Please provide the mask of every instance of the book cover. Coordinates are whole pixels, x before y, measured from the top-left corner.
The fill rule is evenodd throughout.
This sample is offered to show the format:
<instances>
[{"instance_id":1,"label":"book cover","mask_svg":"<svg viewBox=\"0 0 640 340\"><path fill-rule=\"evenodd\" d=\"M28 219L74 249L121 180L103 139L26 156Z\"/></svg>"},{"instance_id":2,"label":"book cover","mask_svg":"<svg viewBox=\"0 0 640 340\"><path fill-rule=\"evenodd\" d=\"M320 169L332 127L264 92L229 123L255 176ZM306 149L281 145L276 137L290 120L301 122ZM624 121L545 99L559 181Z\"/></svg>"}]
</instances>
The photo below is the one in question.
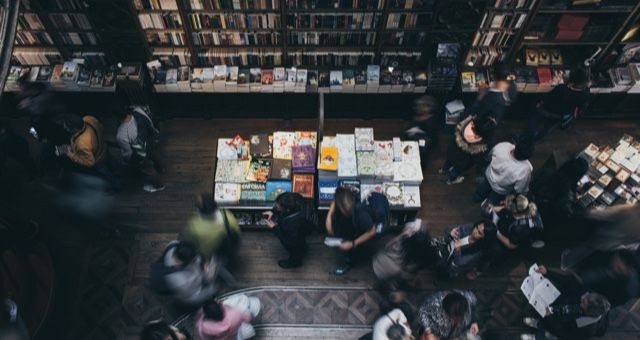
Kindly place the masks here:
<instances>
[{"instance_id":1,"label":"book cover","mask_svg":"<svg viewBox=\"0 0 640 340\"><path fill-rule=\"evenodd\" d=\"M261 75L262 77L262 72L261 68L250 68L250 81L249 79L251 93L252 92L260 92L261 90L262 84Z\"/></svg>"},{"instance_id":2,"label":"book cover","mask_svg":"<svg viewBox=\"0 0 640 340\"><path fill-rule=\"evenodd\" d=\"M52 85L55 85L57 83L61 82L61 77L63 66L62 64L56 64L53 68L51 77L51 81Z\"/></svg>"},{"instance_id":3,"label":"book cover","mask_svg":"<svg viewBox=\"0 0 640 340\"><path fill-rule=\"evenodd\" d=\"M375 174L375 157L373 151L357 151L356 154L358 175L364 177L373 177Z\"/></svg>"},{"instance_id":4,"label":"book cover","mask_svg":"<svg viewBox=\"0 0 640 340\"><path fill-rule=\"evenodd\" d=\"M393 172L393 181L397 182L401 182L409 184L421 184L423 179L422 171L420 163L411 161L407 162L405 161L392 163L394 167Z\"/></svg>"},{"instance_id":5,"label":"book cover","mask_svg":"<svg viewBox=\"0 0 640 340\"><path fill-rule=\"evenodd\" d=\"M27 79L31 82L35 82L37 79L39 73L40 67L41 66L33 66L30 71L27 77Z\"/></svg>"},{"instance_id":6,"label":"book cover","mask_svg":"<svg viewBox=\"0 0 640 340\"><path fill-rule=\"evenodd\" d=\"M262 92L273 92L273 69L263 69L262 71L261 78L262 88Z\"/></svg>"},{"instance_id":7,"label":"book cover","mask_svg":"<svg viewBox=\"0 0 640 340\"><path fill-rule=\"evenodd\" d=\"M294 145L309 145L313 147L314 148L316 148L317 140L317 133L314 131L296 131L295 134L295 138Z\"/></svg>"},{"instance_id":8,"label":"book cover","mask_svg":"<svg viewBox=\"0 0 640 340\"><path fill-rule=\"evenodd\" d=\"M305 92L306 90L308 72L307 69L298 69L296 73L296 77L295 92Z\"/></svg>"},{"instance_id":9,"label":"book cover","mask_svg":"<svg viewBox=\"0 0 640 340\"><path fill-rule=\"evenodd\" d=\"M318 92L325 93L331 92L330 91L330 73L326 71L320 71L318 75Z\"/></svg>"},{"instance_id":10,"label":"book cover","mask_svg":"<svg viewBox=\"0 0 640 340\"><path fill-rule=\"evenodd\" d=\"M292 156L292 152L291 148L295 143L295 133L293 132L278 131L273 133L273 158L291 160Z\"/></svg>"},{"instance_id":11,"label":"book cover","mask_svg":"<svg viewBox=\"0 0 640 340\"><path fill-rule=\"evenodd\" d=\"M275 201L278 196L283 193L287 192L291 192L292 186L291 181L268 181L266 184L266 201Z\"/></svg>"},{"instance_id":12,"label":"book cover","mask_svg":"<svg viewBox=\"0 0 640 340\"><path fill-rule=\"evenodd\" d=\"M102 86L106 88L110 88L115 86L116 75L114 71L113 70L109 70L104 73L104 77Z\"/></svg>"},{"instance_id":13,"label":"book cover","mask_svg":"<svg viewBox=\"0 0 640 340\"><path fill-rule=\"evenodd\" d=\"M292 183L292 191L300 194L306 198L314 198L314 175L310 174L294 174Z\"/></svg>"},{"instance_id":14,"label":"book cover","mask_svg":"<svg viewBox=\"0 0 640 340\"><path fill-rule=\"evenodd\" d=\"M265 134L260 134L256 135L250 135L250 144L251 156L259 158L268 158L272 156L272 149L270 141L269 135Z\"/></svg>"},{"instance_id":15,"label":"book cover","mask_svg":"<svg viewBox=\"0 0 640 340\"><path fill-rule=\"evenodd\" d=\"M334 146L328 146L322 145L320 151L320 157L319 162L318 169L322 170L331 171L336 171L338 167L338 148Z\"/></svg>"},{"instance_id":16,"label":"book cover","mask_svg":"<svg viewBox=\"0 0 640 340\"><path fill-rule=\"evenodd\" d=\"M355 74L353 69L343 69L342 74L342 92L354 92L355 84Z\"/></svg>"},{"instance_id":17,"label":"book cover","mask_svg":"<svg viewBox=\"0 0 640 340\"><path fill-rule=\"evenodd\" d=\"M330 71L330 86L331 92L342 92L343 76L343 74L341 70L332 70L334 71Z\"/></svg>"},{"instance_id":18,"label":"book cover","mask_svg":"<svg viewBox=\"0 0 640 340\"><path fill-rule=\"evenodd\" d=\"M226 68L226 78L224 84L219 80L216 84L215 79L215 67L214 70L214 88L223 89L228 92L232 92L237 90L239 68L236 66L230 66Z\"/></svg>"},{"instance_id":19,"label":"book cover","mask_svg":"<svg viewBox=\"0 0 640 340\"><path fill-rule=\"evenodd\" d=\"M217 161L216 167L215 182L242 183L246 182L246 176L249 165L249 161L229 160L221 159Z\"/></svg>"},{"instance_id":20,"label":"book cover","mask_svg":"<svg viewBox=\"0 0 640 340\"><path fill-rule=\"evenodd\" d=\"M427 72L423 71L417 71L415 74L415 84L414 93L422 93L426 91L427 87L428 78L427 76Z\"/></svg>"},{"instance_id":21,"label":"book cover","mask_svg":"<svg viewBox=\"0 0 640 340\"><path fill-rule=\"evenodd\" d=\"M191 80L191 87L192 91L196 92L201 91L203 90L204 76L204 68L194 68L192 69Z\"/></svg>"},{"instance_id":22,"label":"book cover","mask_svg":"<svg viewBox=\"0 0 640 340\"><path fill-rule=\"evenodd\" d=\"M420 190L420 186L411 186L405 185L403 189L403 201L404 207L409 208L417 208L421 207Z\"/></svg>"},{"instance_id":23,"label":"book cover","mask_svg":"<svg viewBox=\"0 0 640 340\"><path fill-rule=\"evenodd\" d=\"M393 160L394 162L401 161L403 156L402 149L402 143L400 138L395 136L392 140L393 148Z\"/></svg>"},{"instance_id":24,"label":"book cover","mask_svg":"<svg viewBox=\"0 0 640 340\"><path fill-rule=\"evenodd\" d=\"M240 68L238 73L237 90L239 92L249 92L250 73L250 69L248 68Z\"/></svg>"},{"instance_id":25,"label":"book cover","mask_svg":"<svg viewBox=\"0 0 640 340\"><path fill-rule=\"evenodd\" d=\"M241 186L240 201L266 201L266 183L242 183Z\"/></svg>"},{"instance_id":26,"label":"book cover","mask_svg":"<svg viewBox=\"0 0 640 340\"><path fill-rule=\"evenodd\" d=\"M272 162L270 176L269 174L269 179L274 180L290 180L292 175L291 166L291 161L284 159L274 159Z\"/></svg>"},{"instance_id":27,"label":"book cover","mask_svg":"<svg viewBox=\"0 0 640 340\"><path fill-rule=\"evenodd\" d=\"M288 68L284 71L286 71L286 78L284 84L284 88L286 92L293 92L295 88L296 84L296 76L297 72L296 68Z\"/></svg>"},{"instance_id":28,"label":"book cover","mask_svg":"<svg viewBox=\"0 0 640 340\"><path fill-rule=\"evenodd\" d=\"M266 183L269 177L271 169L271 160L263 159L251 159L249 167L247 174L246 180L250 182L255 182Z\"/></svg>"},{"instance_id":29,"label":"book cover","mask_svg":"<svg viewBox=\"0 0 640 340\"><path fill-rule=\"evenodd\" d=\"M378 90L380 78L380 66L378 65L368 65L367 68L367 92L377 92Z\"/></svg>"},{"instance_id":30,"label":"book cover","mask_svg":"<svg viewBox=\"0 0 640 340\"><path fill-rule=\"evenodd\" d=\"M414 92L415 86L415 76L413 71L407 70L402 72L402 81L403 87L402 91L405 92Z\"/></svg>"},{"instance_id":31,"label":"book cover","mask_svg":"<svg viewBox=\"0 0 640 340\"><path fill-rule=\"evenodd\" d=\"M94 69L92 73L91 79L90 82L90 87L95 88L101 88L104 76L103 71L99 69Z\"/></svg>"},{"instance_id":32,"label":"book cover","mask_svg":"<svg viewBox=\"0 0 640 340\"><path fill-rule=\"evenodd\" d=\"M318 71L316 70L308 70L307 77L306 93L307 92L317 92L318 88Z\"/></svg>"},{"instance_id":33,"label":"book cover","mask_svg":"<svg viewBox=\"0 0 640 340\"><path fill-rule=\"evenodd\" d=\"M331 202L334 198L335 192L337 188L337 181L330 179L324 179L320 178L318 182L318 196L320 201L325 202Z\"/></svg>"},{"instance_id":34,"label":"book cover","mask_svg":"<svg viewBox=\"0 0 640 340\"><path fill-rule=\"evenodd\" d=\"M386 67L381 69L380 76L379 87L378 92L381 93L387 93L391 91L392 79L392 72L388 67L387 69Z\"/></svg>"},{"instance_id":35,"label":"book cover","mask_svg":"<svg viewBox=\"0 0 640 340\"><path fill-rule=\"evenodd\" d=\"M355 142L355 151L374 151L374 133L373 128L354 128Z\"/></svg>"},{"instance_id":36,"label":"book cover","mask_svg":"<svg viewBox=\"0 0 640 340\"><path fill-rule=\"evenodd\" d=\"M403 161L420 163L421 160L420 156L419 143L416 141L402 141L401 144L402 157L401 160Z\"/></svg>"},{"instance_id":37,"label":"book cover","mask_svg":"<svg viewBox=\"0 0 640 340\"><path fill-rule=\"evenodd\" d=\"M42 82L46 82L50 80L51 78L52 73L53 69L51 66L43 65L45 66L41 66L38 75L36 79L36 81Z\"/></svg>"},{"instance_id":38,"label":"book cover","mask_svg":"<svg viewBox=\"0 0 640 340\"><path fill-rule=\"evenodd\" d=\"M313 146L309 145L293 145L292 148L292 170L295 172L315 172L316 156L316 150Z\"/></svg>"},{"instance_id":39,"label":"book cover","mask_svg":"<svg viewBox=\"0 0 640 340\"><path fill-rule=\"evenodd\" d=\"M178 89L177 83L178 77L178 69L176 68L172 68L167 70L166 80L165 84L168 91L177 91Z\"/></svg>"},{"instance_id":40,"label":"book cover","mask_svg":"<svg viewBox=\"0 0 640 340\"><path fill-rule=\"evenodd\" d=\"M396 68L392 71L391 76L391 90L390 92L394 93L398 93L402 92L403 87L402 82L402 72L400 69Z\"/></svg>"},{"instance_id":41,"label":"book cover","mask_svg":"<svg viewBox=\"0 0 640 340\"><path fill-rule=\"evenodd\" d=\"M78 86L84 87L88 87L91 77L91 70L88 69L83 67L80 67L78 71L77 82Z\"/></svg>"},{"instance_id":42,"label":"book cover","mask_svg":"<svg viewBox=\"0 0 640 340\"><path fill-rule=\"evenodd\" d=\"M214 79L213 77L214 86L224 86L225 83L227 78L227 69L226 65L214 65Z\"/></svg>"},{"instance_id":43,"label":"book cover","mask_svg":"<svg viewBox=\"0 0 640 340\"><path fill-rule=\"evenodd\" d=\"M359 93L365 93L367 88L367 73L365 69L357 69L359 70L355 70L354 79L355 83L354 92Z\"/></svg>"},{"instance_id":44,"label":"book cover","mask_svg":"<svg viewBox=\"0 0 640 340\"><path fill-rule=\"evenodd\" d=\"M275 67L273 73L273 87L274 85L273 91L276 92L283 92L284 90L284 84L286 79L286 75L285 70L283 67Z\"/></svg>"},{"instance_id":45,"label":"book cover","mask_svg":"<svg viewBox=\"0 0 640 340\"><path fill-rule=\"evenodd\" d=\"M476 72L471 71L469 72L462 72L461 75L461 81L462 91L465 92L475 92L478 90L476 86L475 73Z\"/></svg>"},{"instance_id":46,"label":"book cover","mask_svg":"<svg viewBox=\"0 0 640 340\"><path fill-rule=\"evenodd\" d=\"M220 203L236 203L240 201L241 191L240 184L234 183L215 183L214 190L214 201Z\"/></svg>"},{"instance_id":47,"label":"book cover","mask_svg":"<svg viewBox=\"0 0 640 340\"><path fill-rule=\"evenodd\" d=\"M63 65L60 75L60 79L65 82L74 82L76 79L78 71L78 64L74 62L65 62Z\"/></svg>"},{"instance_id":48,"label":"book cover","mask_svg":"<svg viewBox=\"0 0 640 340\"><path fill-rule=\"evenodd\" d=\"M338 180L338 187L342 187L350 189L352 192L356 193L357 197L359 197L361 191L360 186L361 184L359 180L355 179L342 179Z\"/></svg>"},{"instance_id":49,"label":"book cover","mask_svg":"<svg viewBox=\"0 0 640 340\"><path fill-rule=\"evenodd\" d=\"M375 173L376 177L391 179L393 176L393 172L394 168L393 164L393 145L392 141L375 141L374 155L375 159L375 165L376 169Z\"/></svg>"},{"instance_id":50,"label":"book cover","mask_svg":"<svg viewBox=\"0 0 640 340\"><path fill-rule=\"evenodd\" d=\"M383 194L383 187L382 183L361 183L360 188L360 195L361 201L363 201L368 197L370 193L375 192Z\"/></svg>"},{"instance_id":51,"label":"book cover","mask_svg":"<svg viewBox=\"0 0 640 340\"><path fill-rule=\"evenodd\" d=\"M389 182L385 182L382 187L383 193L388 200L391 206L402 206L404 203L403 186L401 183Z\"/></svg>"}]
</instances>

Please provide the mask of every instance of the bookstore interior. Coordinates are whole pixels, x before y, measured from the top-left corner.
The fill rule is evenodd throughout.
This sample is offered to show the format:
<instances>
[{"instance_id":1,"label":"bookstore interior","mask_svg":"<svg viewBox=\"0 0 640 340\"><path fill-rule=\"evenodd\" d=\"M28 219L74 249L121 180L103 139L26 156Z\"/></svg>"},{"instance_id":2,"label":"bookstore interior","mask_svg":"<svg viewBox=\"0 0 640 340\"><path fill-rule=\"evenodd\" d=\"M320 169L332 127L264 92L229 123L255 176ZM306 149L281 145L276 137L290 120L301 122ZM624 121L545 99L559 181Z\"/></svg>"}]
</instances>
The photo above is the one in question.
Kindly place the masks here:
<instances>
[{"instance_id":1,"label":"bookstore interior","mask_svg":"<svg viewBox=\"0 0 640 340\"><path fill-rule=\"evenodd\" d=\"M347 133L324 134L324 118L409 118L414 100L428 93L447 106L442 123L453 130L463 109L492 81L491 67L498 63L508 64L519 98L512 111L524 115L540 96L567 82L571 67L580 66L589 71L591 100L588 114L600 119L637 117L640 89L640 0L18 0L12 42L2 41L2 53L10 53L6 66L0 65L0 115L12 115L23 80L43 84L65 102L73 113L109 115L131 104L148 106L157 117L254 118L317 118L317 126L289 129L287 125L269 132L256 125L246 136L230 132L218 140L213 165L211 192L217 205L233 211L240 227L247 230L267 230L264 214L282 192L295 192L312 201L316 210L326 214L338 187L350 187L364 199L376 191L388 198L393 226L413 220L423 207L421 191L425 163L420 154L426 140L407 140L376 131L384 124L359 125ZM619 132L622 137L615 146L586 144L578 156L590 165L578 184L577 201L583 207L637 202L640 181L640 142L636 133L632 136ZM0 35L5 36L7 23L12 20L4 5L0 7Z\"/></svg>"}]
</instances>

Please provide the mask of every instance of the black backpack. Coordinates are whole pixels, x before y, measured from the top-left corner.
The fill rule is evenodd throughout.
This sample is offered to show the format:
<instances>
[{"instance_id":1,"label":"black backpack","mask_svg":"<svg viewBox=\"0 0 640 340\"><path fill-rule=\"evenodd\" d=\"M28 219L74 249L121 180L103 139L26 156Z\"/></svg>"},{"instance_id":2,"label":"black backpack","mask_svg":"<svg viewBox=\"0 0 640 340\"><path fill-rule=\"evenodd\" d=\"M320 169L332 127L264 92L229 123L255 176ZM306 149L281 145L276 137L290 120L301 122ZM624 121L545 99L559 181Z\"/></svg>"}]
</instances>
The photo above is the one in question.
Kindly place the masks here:
<instances>
[{"instance_id":1,"label":"black backpack","mask_svg":"<svg viewBox=\"0 0 640 340\"><path fill-rule=\"evenodd\" d=\"M175 267L169 267L164 264L164 259L166 255L169 251L177 246L178 242L171 242L163 252L161 256L151 265L150 278L150 286L153 291L160 295L168 295L172 292L165 279L167 275L174 273L181 270L181 268Z\"/></svg>"}]
</instances>

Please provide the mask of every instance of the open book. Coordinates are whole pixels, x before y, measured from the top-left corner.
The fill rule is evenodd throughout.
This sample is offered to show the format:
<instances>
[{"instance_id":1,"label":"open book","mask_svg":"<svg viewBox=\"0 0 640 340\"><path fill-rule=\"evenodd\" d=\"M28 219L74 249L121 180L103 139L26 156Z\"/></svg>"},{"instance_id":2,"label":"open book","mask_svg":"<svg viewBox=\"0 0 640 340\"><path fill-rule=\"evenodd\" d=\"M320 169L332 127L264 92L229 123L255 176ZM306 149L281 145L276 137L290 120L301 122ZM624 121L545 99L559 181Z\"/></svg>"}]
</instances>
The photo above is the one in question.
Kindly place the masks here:
<instances>
[{"instance_id":1,"label":"open book","mask_svg":"<svg viewBox=\"0 0 640 340\"><path fill-rule=\"evenodd\" d=\"M560 293L556 287L547 279L541 274L537 272L538 266L537 264L533 264L529 269L529 276L526 277L521 286L521 290L529 302L539 314L544 318L547 314L547 309L560 295Z\"/></svg>"}]
</instances>

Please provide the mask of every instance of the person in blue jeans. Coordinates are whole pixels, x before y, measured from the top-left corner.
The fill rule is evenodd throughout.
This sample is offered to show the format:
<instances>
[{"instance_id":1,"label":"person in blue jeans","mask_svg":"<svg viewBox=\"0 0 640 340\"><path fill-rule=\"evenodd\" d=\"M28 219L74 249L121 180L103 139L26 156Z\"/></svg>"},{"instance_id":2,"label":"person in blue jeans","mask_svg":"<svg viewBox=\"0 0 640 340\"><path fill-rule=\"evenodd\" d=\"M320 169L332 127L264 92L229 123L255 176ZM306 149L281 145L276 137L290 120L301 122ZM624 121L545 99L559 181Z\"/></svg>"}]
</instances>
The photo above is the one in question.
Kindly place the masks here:
<instances>
[{"instance_id":1,"label":"person in blue jeans","mask_svg":"<svg viewBox=\"0 0 640 340\"><path fill-rule=\"evenodd\" d=\"M447 159L439 171L439 173L447 176L446 184L450 185L462 183L465 179L461 174L474 166L480 158L484 157L489 148L489 144L496 126L496 120L490 117L483 117L470 116L458 123L454 135L454 139L450 144L447 151Z\"/></svg>"}]
</instances>

